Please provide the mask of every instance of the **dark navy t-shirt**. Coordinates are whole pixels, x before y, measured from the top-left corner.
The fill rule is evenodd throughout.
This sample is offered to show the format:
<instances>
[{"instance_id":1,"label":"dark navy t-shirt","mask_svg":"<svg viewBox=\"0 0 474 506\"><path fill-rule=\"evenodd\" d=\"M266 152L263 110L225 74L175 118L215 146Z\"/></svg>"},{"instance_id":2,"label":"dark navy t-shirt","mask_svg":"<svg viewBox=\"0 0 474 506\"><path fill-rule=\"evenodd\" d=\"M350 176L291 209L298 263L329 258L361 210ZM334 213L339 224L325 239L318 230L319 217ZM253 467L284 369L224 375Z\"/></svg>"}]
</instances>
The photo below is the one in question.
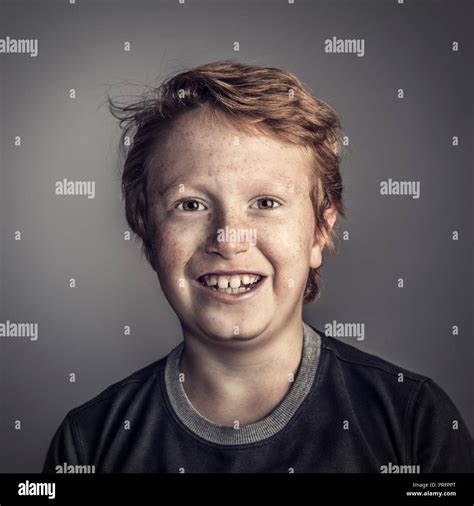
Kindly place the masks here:
<instances>
[{"instance_id":1,"label":"dark navy t-shirt","mask_svg":"<svg viewBox=\"0 0 474 506\"><path fill-rule=\"evenodd\" d=\"M324 334L303 322L304 330L303 356L292 386L282 403L264 420L245 426L221 427L201 416L188 401L179 378L179 359L183 344L176 347L170 354L111 386L95 398L68 413L52 440L43 468L44 472L60 472L56 467L95 465L95 472L144 472L148 473L211 472L234 473L287 472L376 472L474 472L473 442L461 415L445 392L430 379L408 371Z\"/></svg>"}]
</instances>

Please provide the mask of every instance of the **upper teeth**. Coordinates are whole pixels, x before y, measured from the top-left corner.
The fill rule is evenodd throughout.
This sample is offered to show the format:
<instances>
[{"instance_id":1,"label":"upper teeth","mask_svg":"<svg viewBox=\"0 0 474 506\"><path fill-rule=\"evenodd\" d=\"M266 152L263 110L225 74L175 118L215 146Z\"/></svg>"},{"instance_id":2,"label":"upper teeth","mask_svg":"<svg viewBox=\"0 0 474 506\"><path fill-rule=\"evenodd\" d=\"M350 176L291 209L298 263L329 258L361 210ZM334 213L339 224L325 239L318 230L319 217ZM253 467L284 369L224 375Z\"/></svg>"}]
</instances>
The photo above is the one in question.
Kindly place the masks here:
<instances>
[{"instance_id":1,"label":"upper teeth","mask_svg":"<svg viewBox=\"0 0 474 506\"><path fill-rule=\"evenodd\" d=\"M238 288L242 285L248 285L254 283L262 277L258 275L249 274L226 276L209 274L211 275L203 275L202 277L208 286L212 286L216 285L220 288Z\"/></svg>"}]
</instances>

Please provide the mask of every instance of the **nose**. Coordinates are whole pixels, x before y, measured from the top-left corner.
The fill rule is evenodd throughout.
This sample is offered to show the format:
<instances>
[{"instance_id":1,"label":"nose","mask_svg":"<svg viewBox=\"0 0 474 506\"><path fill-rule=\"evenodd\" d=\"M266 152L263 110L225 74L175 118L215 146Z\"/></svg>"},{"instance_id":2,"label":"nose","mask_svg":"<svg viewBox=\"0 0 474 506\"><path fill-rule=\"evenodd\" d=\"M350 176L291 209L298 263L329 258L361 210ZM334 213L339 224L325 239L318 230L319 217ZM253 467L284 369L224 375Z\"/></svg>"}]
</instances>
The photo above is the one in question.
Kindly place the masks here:
<instances>
[{"instance_id":1,"label":"nose","mask_svg":"<svg viewBox=\"0 0 474 506\"><path fill-rule=\"evenodd\" d=\"M221 210L210 223L210 229L205 248L206 253L211 254L216 254L228 259L240 253L246 252L250 246L248 234L242 233L246 229L241 218L231 211L225 211Z\"/></svg>"}]
</instances>

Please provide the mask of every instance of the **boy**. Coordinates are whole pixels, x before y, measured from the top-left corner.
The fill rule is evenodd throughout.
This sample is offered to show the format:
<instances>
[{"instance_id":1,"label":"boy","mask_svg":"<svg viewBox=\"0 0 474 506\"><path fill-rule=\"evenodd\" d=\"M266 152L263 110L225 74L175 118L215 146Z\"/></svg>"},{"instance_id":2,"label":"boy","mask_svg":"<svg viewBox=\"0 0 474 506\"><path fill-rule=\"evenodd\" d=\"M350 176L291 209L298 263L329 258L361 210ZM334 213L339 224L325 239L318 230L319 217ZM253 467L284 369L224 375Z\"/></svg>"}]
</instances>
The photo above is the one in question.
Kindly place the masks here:
<instances>
[{"instance_id":1,"label":"boy","mask_svg":"<svg viewBox=\"0 0 474 506\"><path fill-rule=\"evenodd\" d=\"M142 241L147 259L156 272L166 298L180 319L184 340L170 354L111 387L92 400L69 413L53 439L43 469L50 472L63 463L95 466L96 472L376 472L400 465L412 472L465 472L473 470L472 439L458 411L443 391L429 379L410 372L327 336L302 321L302 306L318 296L318 274L324 246L333 249L332 232L337 215L343 215L340 163L341 135L338 116L327 104L312 97L292 74L279 70L226 61L207 64L166 80L156 92L129 106L110 105L113 113L124 126L123 137L133 134L133 142L126 156L122 180L128 224Z\"/></svg>"}]
</instances>

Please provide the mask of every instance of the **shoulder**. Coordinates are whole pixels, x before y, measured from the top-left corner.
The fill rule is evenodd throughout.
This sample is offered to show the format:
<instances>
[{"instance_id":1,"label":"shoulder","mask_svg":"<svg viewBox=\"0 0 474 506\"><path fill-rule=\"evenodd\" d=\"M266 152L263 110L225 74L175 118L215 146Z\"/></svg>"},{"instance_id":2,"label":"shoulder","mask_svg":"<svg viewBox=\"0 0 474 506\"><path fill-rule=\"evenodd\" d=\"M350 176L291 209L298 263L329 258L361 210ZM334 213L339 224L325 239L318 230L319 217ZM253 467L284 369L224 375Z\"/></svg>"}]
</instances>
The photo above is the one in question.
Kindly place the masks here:
<instances>
[{"instance_id":1,"label":"shoulder","mask_svg":"<svg viewBox=\"0 0 474 506\"><path fill-rule=\"evenodd\" d=\"M350 413L364 425L370 427L370 431L366 434L367 439L375 438L378 444L387 438L387 431L402 446L401 454L405 456L404 461L421 465L423 472L471 472L474 453L474 445L468 429L459 411L444 389L428 377L411 371L331 337L312 327L321 336L321 362L322 370L321 379L325 392L333 402L337 398L345 413Z\"/></svg>"},{"instance_id":2,"label":"shoulder","mask_svg":"<svg viewBox=\"0 0 474 506\"><path fill-rule=\"evenodd\" d=\"M166 356L148 365L113 384L88 401L69 411L57 430L50 445L43 469L47 472L54 472L55 466L64 462L71 464L95 463L112 441L118 442L123 440L123 430L128 429L133 420L138 421L138 426L143 425L144 421L148 415L162 412L163 402L162 387L162 380L168 354Z\"/></svg>"},{"instance_id":3,"label":"shoulder","mask_svg":"<svg viewBox=\"0 0 474 506\"><path fill-rule=\"evenodd\" d=\"M168 355L165 356L138 370L121 380L111 385L94 397L82 404L69 411L68 416L72 421L84 418L89 418L95 415L103 420L109 412L117 415L128 410L135 405L140 404L144 398L152 398L159 399L162 377ZM154 392L152 397L147 396L147 392Z\"/></svg>"},{"instance_id":4,"label":"shoulder","mask_svg":"<svg viewBox=\"0 0 474 506\"><path fill-rule=\"evenodd\" d=\"M431 379L429 377L416 373L373 354L361 350L353 346L327 335L323 332L313 327L317 331L321 338L321 346L323 353L327 354L327 359L338 364L339 369L356 374L369 374L373 377L376 376L390 381L394 379L400 382L407 380L415 384L421 384Z\"/></svg>"},{"instance_id":5,"label":"shoulder","mask_svg":"<svg viewBox=\"0 0 474 506\"><path fill-rule=\"evenodd\" d=\"M407 419L411 416L418 398L422 393L424 384L433 382L429 377L418 374L370 353L360 350L356 347L336 339L313 327L320 336L321 340L320 373L320 386L325 394L333 398L336 396L355 412L363 412L378 413L384 417L387 412L401 423L408 423Z\"/></svg>"},{"instance_id":6,"label":"shoulder","mask_svg":"<svg viewBox=\"0 0 474 506\"><path fill-rule=\"evenodd\" d=\"M460 413L446 391L428 376L418 374L372 354L360 350L353 346L338 340L313 327L321 338L321 352L323 373L333 392L346 396L353 407L358 408L370 409L372 413L378 409L394 415L403 415L407 430L414 429L420 423L431 423L435 420L443 419L443 424L447 427L453 421L462 420Z\"/></svg>"}]
</instances>

